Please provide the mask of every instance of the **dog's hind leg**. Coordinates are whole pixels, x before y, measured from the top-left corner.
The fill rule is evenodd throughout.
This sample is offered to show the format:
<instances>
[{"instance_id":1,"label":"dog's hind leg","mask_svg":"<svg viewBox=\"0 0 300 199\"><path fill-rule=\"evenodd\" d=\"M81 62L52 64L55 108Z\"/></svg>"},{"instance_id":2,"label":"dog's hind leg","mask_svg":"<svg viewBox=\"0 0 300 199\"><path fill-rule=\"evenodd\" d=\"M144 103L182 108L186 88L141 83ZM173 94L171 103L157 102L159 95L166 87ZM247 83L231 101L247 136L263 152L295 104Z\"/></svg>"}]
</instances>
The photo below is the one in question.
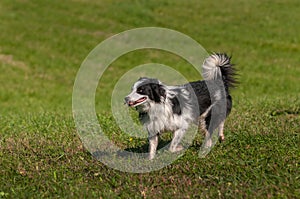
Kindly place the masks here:
<instances>
[{"instance_id":1,"label":"dog's hind leg","mask_svg":"<svg viewBox=\"0 0 300 199\"><path fill-rule=\"evenodd\" d=\"M155 156L158 144L158 135L154 135L156 136L149 137L149 158L150 160L154 158Z\"/></svg>"},{"instance_id":2,"label":"dog's hind leg","mask_svg":"<svg viewBox=\"0 0 300 199\"><path fill-rule=\"evenodd\" d=\"M212 147L212 139L211 135L213 135L207 130L205 130L205 143L204 144L205 148L209 148Z\"/></svg>"},{"instance_id":3,"label":"dog's hind leg","mask_svg":"<svg viewBox=\"0 0 300 199\"><path fill-rule=\"evenodd\" d=\"M172 152L177 152L182 150L183 148L182 144L181 146L180 143L185 133L185 130L183 129L179 129L174 132L174 136L171 142L169 149Z\"/></svg>"},{"instance_id":4,"label":"dog's hind leg","mask_svg":"<svg viewBox=\"0 0 300 199\"><path fill-rule=\"evenodd\" d=\"M213 103L212 105L210 105L206 111L200 115L199 120L199 124L200 128L204 131L205 135L205 139L204 144L205 148L210 148L212 145L212 140L211 135L212 137L212 132L209 132L209 127L208 129L210 122L211 118L210 113L211 110L214 105Z\"/></svg>"},{"instance_id":5,"label":"dog's hind leg","mask_svg":"<svg viewBox=\"0 0 300 199\"><path fill-rule=\"evenodd\" d=\"M224 119L220 124L218 128L219 141L221 142L225 141L224 131L224 127L225 121Z\"/></svg>"},{"instance_id":6,"label":"dog's hind leg","mask_svg":"<svg viewBox=\"0 0 300 199\"><path fill-rule=\"evenodd\" d=\"M225 141L224 130L224 128L225 120L224 120L219 124L218 129L218 136L219 142L221 142ZM204 129L205 133L205 147L206 147L210 148L212 145L212 139L211 137L213 132L211 132L207 129Z\"/></svg>"}]
</instances>

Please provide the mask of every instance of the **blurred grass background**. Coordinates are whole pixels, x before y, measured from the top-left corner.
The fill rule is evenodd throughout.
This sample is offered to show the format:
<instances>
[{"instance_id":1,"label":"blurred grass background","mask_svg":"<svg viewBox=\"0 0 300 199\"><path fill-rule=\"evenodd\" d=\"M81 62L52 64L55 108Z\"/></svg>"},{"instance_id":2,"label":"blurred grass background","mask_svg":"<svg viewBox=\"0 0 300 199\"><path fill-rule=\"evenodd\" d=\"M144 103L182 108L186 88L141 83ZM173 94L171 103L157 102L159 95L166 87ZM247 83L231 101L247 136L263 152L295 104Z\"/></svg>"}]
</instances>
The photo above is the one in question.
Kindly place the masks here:
<instances>
[{"instance_id":1,"label":"blurred grass background","mask_svg":"<svg viewBox=\"0 0 300 199\"><path fill-rule=\"evenodd\" d=\"M249 1L240 0L210 1L173 1L169 0L155 1L104 0L98 1L74 0L61 1L53 0L1 0L0 5L0 157L0 198L83 198L117 198L152 198L156 197L193 198L250 198L295 198L300 197L299 167L300 157L299 147L300 95L300 36L300 4L297 0ZM227 122L225 132L227 139L226 143L216 146L206 159L198 159L197 151L202 138L199 137L185 155L173 164L161 170L147 174L127 174L113 170L94 160L81 144L72 119L72 90L77 71L88 53L100 42L113 35L129 29L148 26L170 28L188 35L197 41L209 52L226 52L232 55L239 71L240 86L232 92L234 100L234 109ZM121 134L110 114L110 96L115 83L121 75L134 66L151 62L163 63L184 72L191 82L199 78L184 61L168 53L151 50L131 52L110 65L110 71L103 76L101 85L97 91L96 105L100 121L104 121L109 135ZM138 141L129 142L124 135L113 141L128 147L140 147L142 143Z\"/></svg>"}]
</instances>

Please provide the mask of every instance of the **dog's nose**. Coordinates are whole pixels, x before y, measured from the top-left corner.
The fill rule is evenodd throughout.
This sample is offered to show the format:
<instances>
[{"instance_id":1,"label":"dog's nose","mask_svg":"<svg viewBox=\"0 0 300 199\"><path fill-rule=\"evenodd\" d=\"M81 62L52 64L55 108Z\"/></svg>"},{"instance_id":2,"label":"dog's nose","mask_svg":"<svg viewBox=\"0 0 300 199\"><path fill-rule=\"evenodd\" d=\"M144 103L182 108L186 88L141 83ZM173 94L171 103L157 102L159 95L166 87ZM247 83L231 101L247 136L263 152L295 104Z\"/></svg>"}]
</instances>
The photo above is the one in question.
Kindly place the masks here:
<instances>
[{"instance_id":1,"label":"dog's nose","mask_svg":"<svg viewBox=\"0 0 300 199\"><path fill-rule=\"evenodd\" d=\"M126 96L124 99L126 104L129 100L130 102L130 97Z\"/></svg>"}]
</instances>

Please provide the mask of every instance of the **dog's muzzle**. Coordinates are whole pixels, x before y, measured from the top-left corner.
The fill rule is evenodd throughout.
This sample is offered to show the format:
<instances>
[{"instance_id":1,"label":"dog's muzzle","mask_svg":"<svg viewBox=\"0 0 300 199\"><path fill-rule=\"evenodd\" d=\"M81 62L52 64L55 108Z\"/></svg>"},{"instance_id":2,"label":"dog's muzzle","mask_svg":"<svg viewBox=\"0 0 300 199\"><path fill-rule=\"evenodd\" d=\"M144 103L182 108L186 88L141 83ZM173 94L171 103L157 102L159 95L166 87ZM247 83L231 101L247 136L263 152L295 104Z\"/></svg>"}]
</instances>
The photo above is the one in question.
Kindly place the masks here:
<instances>
[{"instance_id":1,"label":"dog's muzzle","mask_svg":"<svg viewBox=\"0 0 300 199\"><path fill-rule=\"evenodd\" d=\"M124 103L125 104L129 105L130 100L130 96L129 98L128 96L123 99L125 100Z\"/></svg>"},{"instance_id":2,"label":"dog's muzzle","mask_svg":"<svg viewBox=\"0 0 300 199\"><path fill-rule=\"evenodd\" d=\"M135 101L132 101L130 97L128 96L124 98L125 102L125 104L126 104L131 107L135 107L133 106L140 104L146 100L148 98L144 97L143 97Z\"/></svg>"}]
</instances>

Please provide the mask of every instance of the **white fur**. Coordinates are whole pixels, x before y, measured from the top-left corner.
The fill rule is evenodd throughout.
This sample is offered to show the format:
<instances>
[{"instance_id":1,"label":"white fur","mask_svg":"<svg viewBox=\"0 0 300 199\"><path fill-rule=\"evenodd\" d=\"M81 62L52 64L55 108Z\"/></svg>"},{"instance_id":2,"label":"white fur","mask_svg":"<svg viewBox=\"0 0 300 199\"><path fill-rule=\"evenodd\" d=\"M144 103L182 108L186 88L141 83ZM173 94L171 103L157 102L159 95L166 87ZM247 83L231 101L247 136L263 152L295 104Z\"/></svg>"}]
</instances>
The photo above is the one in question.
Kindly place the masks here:
<instances>
[{"instance_id":1,"label":"white fur","mask_svg":"<svg viewBox=\"0 0 300 199\"><path fill-rule=\"evenodd\" d=\"M149 143L149 159L153 159L155 155L158 142L158 135L166 131L170 131L174 132L174 136L171 143L169 148L171 152L175 152L184 148L179 144L186 131L189 127L192 122L198 123L195 111L199 107L194 107L196 103L192 101L193 98L191 93L183 86L166 86L159 82L163 87L166 92L166 97L161 99L161 103L157 103L149 99L147 95L147 100L140 104L137 104L136 107L139 112L147 112L147 117L142 119L143 127L148 131ZM145 83L143 79L136 82L133 87L131 92L126 98L132 101L135 101L146 96L136 93L139 86ZM175 96L176 96L180 103L181 111L180 115L173 113L171 100L169 100Z\"/></svg>"},{"instance_id":2,"label":"white fur","mask_svg":"<svg viewBox=\"0 0 300 199\"><path fill-rule=\"evenodd\" d=\"M220 66L225 67L231 66L229 65L229 60L225 55L219 54L213 54L206 58L205 60L202 67L203 73L203 78L206 80L214 80L222 77Z\"/></svg>"}]
</instances>

